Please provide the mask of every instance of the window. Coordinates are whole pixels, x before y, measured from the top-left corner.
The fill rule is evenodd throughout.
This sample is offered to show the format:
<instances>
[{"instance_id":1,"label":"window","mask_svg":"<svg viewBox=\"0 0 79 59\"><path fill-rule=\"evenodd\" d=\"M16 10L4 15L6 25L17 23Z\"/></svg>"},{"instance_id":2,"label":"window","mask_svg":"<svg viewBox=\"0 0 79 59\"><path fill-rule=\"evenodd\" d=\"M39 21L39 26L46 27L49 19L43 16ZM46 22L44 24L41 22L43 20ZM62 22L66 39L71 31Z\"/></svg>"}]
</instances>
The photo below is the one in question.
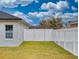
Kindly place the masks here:
<instances>
[{"instance_id":1,"label":"window","mask_svg":"<svg viewBox=\"0 0 79 59\"><path fill-rule=\"evenodd\" d=\"M6 33L5 34L6 39L12 39L13 37L13 25L6 25L5 28Z\"/></svg>"},{"instance_id":2,"label":"window","mask_svg":"<svg viewBox=\"0 0 79 59\"><path fill-rule=\"evenodd\" d=\"M13 25L6 25L6 31L13 31Z\"/></svg>"},{"instance_id":3,"label":"window","mask_svg":"<svg viewBox=\"0 0 79 59\"><path fill-rule=\"evenodd\" d=\"M13 32L9 31L7 31L6 34L6 38L13 38Z\"/></svg>"}]
</instances>

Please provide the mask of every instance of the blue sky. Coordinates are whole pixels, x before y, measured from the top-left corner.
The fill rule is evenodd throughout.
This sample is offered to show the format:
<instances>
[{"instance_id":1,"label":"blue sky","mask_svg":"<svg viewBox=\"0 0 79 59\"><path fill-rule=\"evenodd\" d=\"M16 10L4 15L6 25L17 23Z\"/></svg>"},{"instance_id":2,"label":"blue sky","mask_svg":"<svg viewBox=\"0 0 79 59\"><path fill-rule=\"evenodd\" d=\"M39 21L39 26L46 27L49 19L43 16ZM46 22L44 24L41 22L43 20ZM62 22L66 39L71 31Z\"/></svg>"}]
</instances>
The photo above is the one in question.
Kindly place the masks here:
<instances>
[{"instance_id":1,"label":"blue sky","mask_svg":"<svg viewBox=\"0 0 79 59\"><path fill-rule=\"evenodd\" d=\"M19 17L23 18L25 20L30 23L34 25L39 24L40 21L44 19L46 19L52 16L56 17L60 17L63 18L64 22L67 22L67 20L72 20L73 17L75 19L77 17L78 11L78 0L1 0L0 3L0 10L4 11L11 14L16 16Z\"/></svg>"}]
</instances>

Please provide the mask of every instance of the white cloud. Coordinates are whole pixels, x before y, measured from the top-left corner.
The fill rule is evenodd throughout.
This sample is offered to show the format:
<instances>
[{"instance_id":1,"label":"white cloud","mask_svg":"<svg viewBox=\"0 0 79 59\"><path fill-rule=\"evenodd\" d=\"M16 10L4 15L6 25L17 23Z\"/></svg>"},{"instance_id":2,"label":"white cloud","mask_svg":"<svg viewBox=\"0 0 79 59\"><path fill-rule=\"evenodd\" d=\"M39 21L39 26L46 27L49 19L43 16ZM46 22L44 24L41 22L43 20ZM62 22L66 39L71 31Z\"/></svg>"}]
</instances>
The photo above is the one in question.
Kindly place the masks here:
<instances>
[{"instance_id":1,"label":"white cloud","mask_svg":"<svg viewBox=\"0 0 79 59\"><path fill-rule=\"evenodd\" d=\"M36 2L38 2L38 0L0 0L0 6L11 8L17 7L19 3L21 6L26 6L30 4L35 1Z\"/></svg>"},{"instance_id":2,"label":"white cloud","mask_svg":"<svg viewBox=\"0 0 79 59\"><path fill-rule=\"evenodd\" d=\"M72 16L78 17L78 13L76 12L72 14L74 15Z\"/></svg>"},{"instance_id":3,"label":"white cloud","mask_svg":"<svg viewBox=\"0 0 79 59\"><path fill-rule=\"evenodd\" d=\"M47 11L48 15L50 15L51 18L51 16L63 18L61 19L65 20L74 20L72 19L78 20L77 16L78 18L77 13L78 12L72 13L63 13L62 10L69 8L69 5L67 1L62 1L60 0L59 2L55 3L52 2L44 3L41 5L41 9L44 10L49 10ZM73 10L78 10L74 7L72 7ZM49 17L49 16L48 16L48 17Z\"/></svg>"},{"instance_id":4,"label":"white cloud","mask_svg":"<svg viewBox=\"0 0 79 59\"><path fill-rule=\"evenodd\" d=\"M39 24L32 24L33 26L37 26Z\"/></svg>"},{"instance_id":5,"label":"white cloud","mask_svg":"<svg viewBox=\"0 0 79 59\"><path fill-rule=\"evenodd\" d=\"M59 12L54 15L57 19L57 17L62 18L60 17L64 14L61 12Z\"/></svg>"},{"instance_id":6,"label":"white cloud","mask_svg":"<svg viewBox=\"0 0 79 59\"><path fill-rule=\"evenodd\" d=\"M78 18L78 13L77 12L73 13L65 13L59 12L55 14L54 17L59 18L57 17L62 18L63 23L65 23L69 21L76 20L77 22Z\"/></svg>"},{"instance_id":7,"label":"white cloud","mask_svg":"<svg viewBox=\"0 0 79 59\"><path fill-rule=\"evenodd\" d=\"M48 9L46 10L52 9L56 9L57 7L55 3L49 2L47 3L43 3L41 7L41 9Z\"/></svg>"},{"instance_id":8,"label":"white cloud","mask_svg":"<svg viewBox=\"0 0 79 59\"><path fill-rule=\"evenodd\" d=\"M7 7L17 7L16 2L15 4L16 0L0 0L0 6Z\"/></svg>"},{"instance_id":9,"label":"white cloud","mask_svg":"<svg viewBox=\"0 0 79 59\"><path fill-rule=\"evenodd\" d=\"M69 7L68 4L68 2L66 1L60 1L58 2L57 3L57 7L59 10L64 9Z\"/></svg>"},{"instance_id":10,"label":"white cloud","mask_svg":"<svg viewBox=\"0 0 79 59\"><path fill-rule=\"evenodd\" d=\"M32 20L29 19L27 15L26 15L21 12L18 11L13 14L13 15L23 19L27 22L30 23L32 23Z\"/></svg>"},{"instance_id":11,"label":"white cloud","mask_svg":"<svg viewBox=\"0 0 79 59\"><path fill-rule=\"evenodd\" d=\"M44 3L41 5L41 9L45 10L44 9L46 10L48 8L46 7L47 5L48 4Z\"/></svg>"},{"instance_id":12,"label":"white cloud","mask_svg":"<svg viewBox=\"0 0 79 59\"><path fill-rule=\"evenodd\" d=\"M60 16L62 19L67 21L70 20L78 20L78 13L76 12L74 13L65 13Z\"/></svg>"},{"instance_id":13,"label":"white cloud","mask_svg":"<svg viewBox=\"0 0 79 59\"><path fill-rule=\"evenodd\" d=\"M77 0L73 0L77 3L79 1Z\"/></svg>"},{"instance_id":14,"label":"white cloud","mask_svg":"<svg viewBox=\"0 0 79 59\"><path fill-rule=\"evenodd\" d=\"M41 12L39 13L42 17L43 14L43 18L46 14L47 17L56 16L54 17L59 17L63 14L62 13L61 11L69 7L68 2L66 1L60 1L56 3L51 2L45 3L44 2L41 6L41 9L44 10L49 10L47 12L43 12L42 14Z\"/></svg>"},{"instance_id":15,"label":"white cloud","mask_svg":"<svg viewBox=\"0 0 79 59\"><path fill-rule=\"evenodd\" d=\"M56 9L57 9L57 7L55 3L49 2L48 3L44 3L41 5L41 9L45 10Z\"/></svg>"},{"instance_id":16,"label":"white cloud","mask_svg":"<svg viewBox=\"0 0 79 59\"><path fill-rule=\"evenodd\" d=\"M73 20L73 19L77 20L78 14L77 12L73 13L66 13L58 12L54 14L52 14L52 13L48 11L49 12L31 12L27 14L31 17L38 18L41 20L43 19L47 19L53 16L54 17L58 17L63 19L64 20Z\"/></svg>"},{"instance_id":17,"label":"white cloud","mask_svg":"<svg viewBox=\"0 0 79 59\"><path fill-rule=\"evenodd\" d=\"M20 6L26 6L32 3L34 0L19 0L19 2L18 3L22 5Z\"/></svg>"},{"instance_id":18,"label":"white cloud","mask_svg":"<svg viewBox=\"0 0 79 59\"><path fill-rule=\"evenodd\" d=\"M39 12L29 12L28 15L32 17L36 17L38 13Z\"/></svg>"},{"instance_id":19,"label":"white cloud","mask_svg":"<svg viewBox=\"0 0 79 59\"><path fill-rule=\"evenodd\" d=\"M31 17L41 18L39 19L41 19L45 17L49 17L51 13L47 12L30 12L27 14Z\"/></svg>"},{"instance_id":20,"label":"white cloud","mask_svg":"<svg viewBox=\"0 0 79 59\"><path fill-rule=\"evenodd\" d=\"M56 17L63 18L61 19L65 21L74 20L78 20L78 12L70 13L62 13L61 11L57 12L51 11L53 10L49 10L46 12L30 12L27 14L31 17L39 18L41 20L48 20L48 18L53 17L51 16Z\"/></svg>"},{"instance_id":21,"label":"white cloud","mask_svg":"<svg viewBox=\"0 0 79 59\"><path fill-rule=\"evenodd\" d=\"M73 17L73 13L65 13L60 17L65 18L72 18Z\"/></svg>"},{"instance_id":22,"label":"white cloud","mask_svg":"<svg viewBox=\"0 0 79 59\"><path fill-rule=\"evenodd\" d=\"M73 6L71 7L74 12L75 10L76 12L77 8Z\"/></svg>"},{"instance_id":23,"label":"white cloud","mask_svg":"<svg viewBox=\"0 0 79 59\"><path fill-rule=\"evenodd\" d=\"M49 13L47 12L39 12L37 16L38 17L42 17L42 18L46 16L49 16Z\"/></svg>"},{"instance_id":24,"label":"white cloud","mask_svg":"<svg viewBox=\"0 0 79 59\"><path fill-rule=\"evenodd\" d=\"M70 18L68 19L72 18L70 19L77 17L77 12L73 13L64 13L58 12L60 13L57 13L56 12L55 17L59 17L65 19L67 19Z\"/></svg>"},{"instance_id":25,"label":"white cloud","mask_svg":"<svg viewBox=\"0 0 79 59\"><path fill-rule=\"evenodd\" d=\"M39 1L37 0L35 0L35 3L39 3Z\"/></svg>"},{"instance_id":26,"label":"white cloud","mask_svg":"<svg viewBox=\"0 0 79 59\"><path fill-rule=\"evenodd\" d=\"M69 7L68 4L68 2L66 1L60 1L56 3L51 2L45 3L44 2L41 6L41 9L46 10L51 10L49 9L56 10L61 10L65 9Z\"/></svg>"}]
</instances>

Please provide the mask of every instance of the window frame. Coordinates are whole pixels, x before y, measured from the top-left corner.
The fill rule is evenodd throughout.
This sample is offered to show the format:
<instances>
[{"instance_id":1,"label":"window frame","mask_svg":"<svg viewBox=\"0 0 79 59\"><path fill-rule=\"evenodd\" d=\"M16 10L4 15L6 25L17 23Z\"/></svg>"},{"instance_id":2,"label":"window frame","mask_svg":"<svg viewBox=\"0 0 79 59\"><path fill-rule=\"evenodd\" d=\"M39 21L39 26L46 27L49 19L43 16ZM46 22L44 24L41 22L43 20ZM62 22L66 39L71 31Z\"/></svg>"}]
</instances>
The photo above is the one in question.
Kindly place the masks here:
<instances>
[{"instance_id":1,"label":"window frame","mask_svg":"<svg viewBox=\"0 0 79 59\"><path fill-rule=\"evenodd\" d=\"M8 39L13 39L13 25L5 25L5 38Z\"/></svg>"}]
</instances>

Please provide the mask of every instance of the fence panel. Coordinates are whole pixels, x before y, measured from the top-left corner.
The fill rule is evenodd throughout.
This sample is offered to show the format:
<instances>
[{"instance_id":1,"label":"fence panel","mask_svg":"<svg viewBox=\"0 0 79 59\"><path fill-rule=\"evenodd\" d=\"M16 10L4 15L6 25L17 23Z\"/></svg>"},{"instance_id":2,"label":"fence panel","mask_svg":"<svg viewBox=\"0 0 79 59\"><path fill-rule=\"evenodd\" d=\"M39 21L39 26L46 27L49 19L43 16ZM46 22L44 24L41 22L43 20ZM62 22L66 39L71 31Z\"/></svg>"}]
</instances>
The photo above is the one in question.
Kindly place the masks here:
<instances>
[{"instance_id":1,"label":"fence panel","mask_svg":"<svg viewBox=\"0 0 79 59\"><path fill-rule=\"evenodd\" d=\"M54 37L52 33L53 30L51 29L45 29L45 41L53 41L54 38L52 37Z\"/></svg>"},{"instance_id":2,"label":"fence panel","mask_svg":"<svg viewBox=\"0 0 79 59\"><path fill-rule=\"evenodd\" d=\"M75 39L75 34L74 30L70 29L68 29L70 30L66 29L64 34L66 35L64 35L65 37L64 36L65 41L74 41Z\"/></svg>"},{"instance_id":3,"label":"fence panel","mask_svg":"<svg viewBox=\"0 0 79 59\"><path fill-rule=\"evenodd\" d=\"M75 48L74 54L77 55L78 55L78 42L79 41L75 42L75 45L74 50Z\"/></svg>"},{"instance_id":4,"label":"fence panel","mask_svg":"<svg viewBox=\"0 0 79 59\"><path fill-rule=\"evenodd\" d=\"M34 29L34 41L44 41L44 29Z\"/></svg>"},{"instance_id":5,"label":"fence panel","mask_svg":"<svg viewBox=\"0 0 79 59\"><path fill-rule=\"evenodd\" d=\"M27 41L33 41L34 39L34 30L25 29L24 32L24 40Z\"/></svg>"},{"instance_id":6,"label":"fence panel","mask_svg":"<svg viewBox=\"0 0 79 59\"><path fill-rule=\"evenodd\" d=\"M79 42L78 41L78 29L74 29L75 35L75 41Z\"/></svg>"},{"instance_id":7,"label":"fence panel","mask_svg":"<svg viewBox=\"0 0 79 59\"><path fill-rule=\"evenodd\" d=\"M64 36L65 38L64 34L66 32L62 29L60 30L55 30L55 41L64 41Z\"/></svg>"},{"instance_id":8,"label":"fence panel","mask_svg":"<svg viewBox=\"0 0 79 59\"><path fill-rule=\"evenodd\" d=\"M24 40L27 41L54 41L55 42L62 47L67 50L76 55L78 55L78 29L76 28L72 28L68 29L60 29L56 30L50 29L25 29L24 32Z\"/></svg>"},{"instance_id":9,"label":"fence panel","mask_svg":"<svg viewBox=\"0 0 79 59\"><path fill-rule=\"evenodd\" d=\"M74 54L74 42L65 42L65 44L64 48Z\"/></svg>"}]
</instances>

